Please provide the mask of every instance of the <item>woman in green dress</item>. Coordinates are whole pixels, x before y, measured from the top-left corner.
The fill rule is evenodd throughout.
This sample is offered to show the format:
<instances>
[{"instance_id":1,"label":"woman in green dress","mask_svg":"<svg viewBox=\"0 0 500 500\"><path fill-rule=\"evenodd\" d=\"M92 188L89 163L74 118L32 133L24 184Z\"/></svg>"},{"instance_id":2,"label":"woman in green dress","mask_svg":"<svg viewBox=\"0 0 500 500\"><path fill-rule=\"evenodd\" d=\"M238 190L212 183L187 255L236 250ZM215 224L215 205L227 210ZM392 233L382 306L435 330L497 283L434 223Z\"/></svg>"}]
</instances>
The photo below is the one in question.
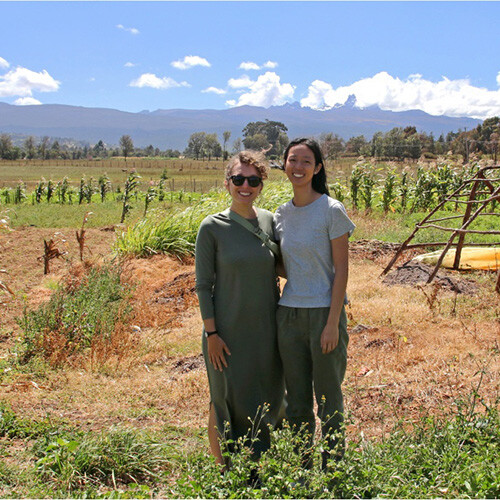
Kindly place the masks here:
<instances>
[{"instance_id":1,"label":"woman in green dress","mask_svg":"<svg viewBox=\"0 0 500 500\"><path fill-rule=\"evenodd\" d=\"M258 436L252 445L252 455L255 460L270 446L269 425L274 426L283 413L284 385L281 361L278 353L275 316L279 294L276 279L274 254L258 237L233 218L236 213L273 239L273 213L254 207L253 203L263 189L263 180L267 178L268 167L263 154L244 150L231 159L226 169L225 185L233 200L228 210L206 217L200 226L196 242L196 287L204 326L202 345L208 376L211 397L208 428L211 453L215 456L217 463L224 465L220 444L221 438L235 442L240 438Z\"/></svg>"}]
</instances>

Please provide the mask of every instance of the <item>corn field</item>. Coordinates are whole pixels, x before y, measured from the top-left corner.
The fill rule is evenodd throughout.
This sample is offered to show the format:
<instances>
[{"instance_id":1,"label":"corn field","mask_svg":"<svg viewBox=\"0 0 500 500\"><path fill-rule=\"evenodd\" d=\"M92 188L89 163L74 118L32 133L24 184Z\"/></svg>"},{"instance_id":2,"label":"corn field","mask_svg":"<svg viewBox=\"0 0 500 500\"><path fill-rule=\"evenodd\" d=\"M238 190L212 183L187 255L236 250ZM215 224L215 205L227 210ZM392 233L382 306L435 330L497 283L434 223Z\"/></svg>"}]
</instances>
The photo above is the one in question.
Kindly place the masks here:
<instances>
[{"instance_id":1,"label":"corn field","mask_svg":"<svg viewBox=\"0 0 500 500\"><path fill-rule=\"evenodd\" d=\"M400 168L395 165L390 165L386 168L381 168L369 161L359 161L352 168L351 172L340 180L335 180L335 172L329 172L330 188L331 195L353 210L405 212L427 211L456 189L480 167L479 163L471 163L465 166L459 166L446 161L439 161L434 164ZM143 181L137 172L131 171L123 185L112 184L106 173L97 178L83 176L75 187L67 177L57 181L41 178L33 190L28 191L25 182L21 181L14 187L5 187L0 189L0 205L15 205L27 203L34 205L44 203L65 205L102 203L108 200L113 200L123 205L122 219L127 215L130 201L143 202L145 214L153 201L189 202L196 201L202 193L222 186L220 180L205 185L195 179L190 180L187 187L178 181L182 188L176 190L175 179L169 179L165 172L156 180ZM457 207L450 206L446 209L453 210Z\"/></svg>"}]
</instances>

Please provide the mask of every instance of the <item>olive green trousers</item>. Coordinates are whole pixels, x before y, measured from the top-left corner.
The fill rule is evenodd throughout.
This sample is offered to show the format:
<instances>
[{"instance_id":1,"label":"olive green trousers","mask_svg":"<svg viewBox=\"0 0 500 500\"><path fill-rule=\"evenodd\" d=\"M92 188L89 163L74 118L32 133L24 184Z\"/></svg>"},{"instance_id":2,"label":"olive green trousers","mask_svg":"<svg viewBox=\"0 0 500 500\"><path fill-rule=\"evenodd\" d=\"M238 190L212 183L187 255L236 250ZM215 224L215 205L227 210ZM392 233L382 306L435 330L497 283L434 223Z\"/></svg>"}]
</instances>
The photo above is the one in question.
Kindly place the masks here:
<instances>
[{"instance_id":1,"label":"olive green trousers","mask_svg":"<svg viewBox=\"0 0 500 500\"><path fill-rule=\"evenodd\" d=\"M312 444L315 428L313 393L316 399L319 417L322 427L322 434L327 440L330 450L336 449L335 455L343 455L343 445L342 428L344 409L341 386L346 371L348 338L346 313L343 307L339 323L339 341L337 347L328 354L322 354L320 338L327 321L330 308L293 308L279 305L277 313L278 341L279 349L283 364L287 394L287 418L291 426L298 430L304 426L309 434L310 445Z\"/></svg>"}]
</instances>

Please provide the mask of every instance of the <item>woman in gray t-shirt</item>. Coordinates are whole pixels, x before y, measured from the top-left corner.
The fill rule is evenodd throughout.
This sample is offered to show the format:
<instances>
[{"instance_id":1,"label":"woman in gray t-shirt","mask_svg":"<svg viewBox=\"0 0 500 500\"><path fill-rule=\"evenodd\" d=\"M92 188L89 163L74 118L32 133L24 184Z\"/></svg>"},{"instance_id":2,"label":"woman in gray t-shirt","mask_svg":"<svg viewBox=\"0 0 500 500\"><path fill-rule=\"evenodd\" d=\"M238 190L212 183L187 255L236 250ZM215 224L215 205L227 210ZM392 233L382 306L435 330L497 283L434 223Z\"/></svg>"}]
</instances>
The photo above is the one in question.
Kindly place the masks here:
<instances>
[{"instance_id":1,"label":"woman in gray t-shirt","mask_svg":"<svg viewBox=\"0 0 500 500\"><path fill-rule=\"evenodd\" d=\"M311 445L315 427L313 407L313 387L322 426L322 434L327 440L329 451L323 452L323 468L332 453L335 458L343 455L344 444L342 429L344 407L341 386L346 370L348 336L346 316L344 306L348 274L348 239L355 227L347 215L342 203L329 197L323 158L318 143L311 139L302 138L291 141L284 155L284 168L294 190L293 199L279 207L275 215L275 237L279 240L287 277L287 282L280 300L277 315L279 349L284 368L288 402L287 417L295 430L305 426L309 433L309 441ZM310 467L310 460L306 455L303 466Z\"/></svg>"}]
</instances>

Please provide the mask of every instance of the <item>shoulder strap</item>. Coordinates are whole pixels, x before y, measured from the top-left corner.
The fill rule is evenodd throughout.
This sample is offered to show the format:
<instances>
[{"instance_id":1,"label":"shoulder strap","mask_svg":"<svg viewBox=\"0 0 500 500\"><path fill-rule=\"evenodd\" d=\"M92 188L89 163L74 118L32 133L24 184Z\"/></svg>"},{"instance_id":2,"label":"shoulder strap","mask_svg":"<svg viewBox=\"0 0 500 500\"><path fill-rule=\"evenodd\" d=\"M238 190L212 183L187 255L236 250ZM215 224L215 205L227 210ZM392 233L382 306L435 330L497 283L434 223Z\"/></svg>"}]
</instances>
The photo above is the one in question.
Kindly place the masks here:
<instances>
[{"instance_id":1,"label":"shoulder strap","mask_svg":"<svg viewBox=\"0 0 500 500\"><path fill-rule=\"evenodd\" d=\"M229 210L228 216L231 219L243 226L243 227L257 236L273 253L277 258L280 254L279 245L271 240L268 234L263 231L259 226L256 227L252 224L246 219L233 211Z\"/></svg>"}]
</instances>

